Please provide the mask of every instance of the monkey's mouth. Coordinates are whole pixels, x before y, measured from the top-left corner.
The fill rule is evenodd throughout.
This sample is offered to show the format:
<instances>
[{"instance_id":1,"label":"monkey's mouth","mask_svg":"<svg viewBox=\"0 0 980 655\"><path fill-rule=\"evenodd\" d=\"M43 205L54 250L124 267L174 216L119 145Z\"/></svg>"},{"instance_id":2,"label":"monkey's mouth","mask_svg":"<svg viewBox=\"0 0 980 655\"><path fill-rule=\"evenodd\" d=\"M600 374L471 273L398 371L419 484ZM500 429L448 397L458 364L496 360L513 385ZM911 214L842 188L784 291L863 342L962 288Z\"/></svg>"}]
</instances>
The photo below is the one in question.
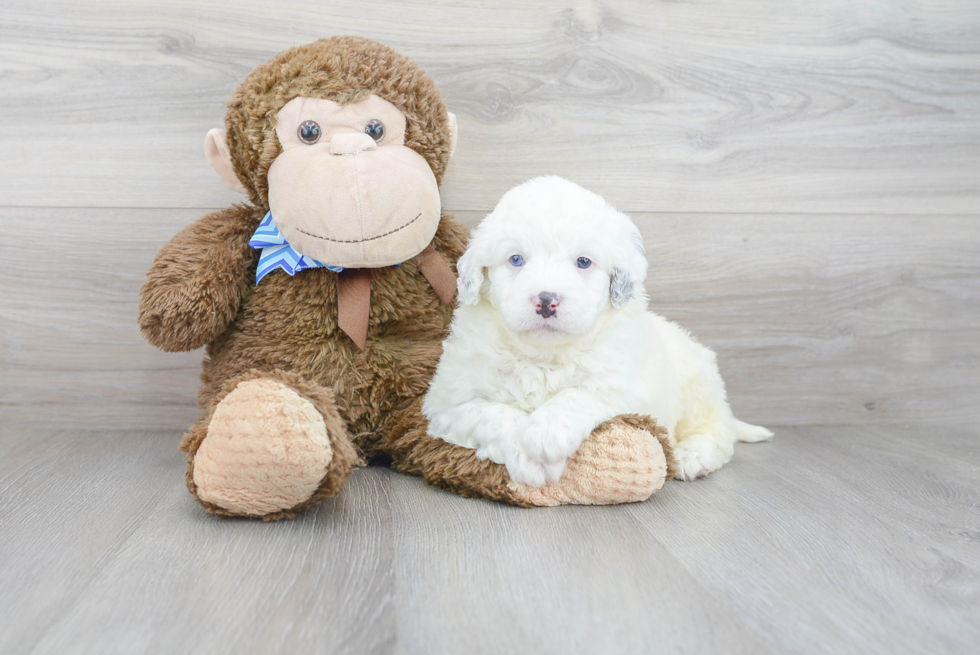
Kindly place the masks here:
<instances>
[{"instance_id":1,"label":"monkey's mouth","mask_svg":"<svg viewBox=\"0 0 980 655\"><path fill-rule=\"evenodd\" d=\"M415 217L399 227L390 230L382 234L363 239L355 240L344 240L336 239L315 234L306 231L299 228L294 228L299 232L305 235L326 241L343 244L353 244L369 242L383 238L396 233L410 226L422 217L421 211Z\"/></svg>"}]
</instances>

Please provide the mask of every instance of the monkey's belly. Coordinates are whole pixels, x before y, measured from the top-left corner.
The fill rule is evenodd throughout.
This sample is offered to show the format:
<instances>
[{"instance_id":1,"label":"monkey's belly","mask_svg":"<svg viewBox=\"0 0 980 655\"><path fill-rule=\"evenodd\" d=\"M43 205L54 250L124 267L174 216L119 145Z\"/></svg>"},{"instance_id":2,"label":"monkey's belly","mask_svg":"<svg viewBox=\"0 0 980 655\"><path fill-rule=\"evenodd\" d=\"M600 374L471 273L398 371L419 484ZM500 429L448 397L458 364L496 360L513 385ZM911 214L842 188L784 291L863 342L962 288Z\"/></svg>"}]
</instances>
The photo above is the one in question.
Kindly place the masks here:
<instances>
[{"instance_id":1,"label":"monkey's belly","mask_svg":"<svg viewBox=\"0 0 980 655\"><path fill-rule=\"evenodd\" d=\"M447 332L452 310L439 304L430 286L410 262L397 269L374 272L368 345L363 352L337 327L336 274L322 269L307 270L291 277L282 272L272 273L245 295L238 316L225 333L208 347L208 357L204 362L199 403L205 408L226 380L252 369L291 371L334 391L335 401L350 430L367 447L395 412L425 393L441 353L441 343Z\"/></svg>"}]
</instances>

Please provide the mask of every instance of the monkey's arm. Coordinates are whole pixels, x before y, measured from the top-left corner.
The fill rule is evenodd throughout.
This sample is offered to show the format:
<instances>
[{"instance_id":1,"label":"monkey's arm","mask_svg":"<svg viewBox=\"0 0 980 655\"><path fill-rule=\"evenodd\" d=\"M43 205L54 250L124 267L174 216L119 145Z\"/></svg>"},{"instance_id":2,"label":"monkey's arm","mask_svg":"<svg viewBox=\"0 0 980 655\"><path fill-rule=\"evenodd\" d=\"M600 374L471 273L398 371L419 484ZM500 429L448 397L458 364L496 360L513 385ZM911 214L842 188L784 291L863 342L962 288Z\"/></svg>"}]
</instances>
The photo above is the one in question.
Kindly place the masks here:
<instances>
[{"instance_id":1,"label":"monkey's arm","mask_svg":"<svg viewBox=\"0 0 980 655\"><path fill-rule=\"evenodd\" d=\"M247 277L248 268L257 260L257 252L247 245L264 214L262 209L237 205L228 209L209 214L181 230L159 251L141 289L138 321L142 332L150 343L165 351L172 352L193 350L210 342L223 332L236 315L242 297L252 280Z\"/></svg>"}]
</instances>

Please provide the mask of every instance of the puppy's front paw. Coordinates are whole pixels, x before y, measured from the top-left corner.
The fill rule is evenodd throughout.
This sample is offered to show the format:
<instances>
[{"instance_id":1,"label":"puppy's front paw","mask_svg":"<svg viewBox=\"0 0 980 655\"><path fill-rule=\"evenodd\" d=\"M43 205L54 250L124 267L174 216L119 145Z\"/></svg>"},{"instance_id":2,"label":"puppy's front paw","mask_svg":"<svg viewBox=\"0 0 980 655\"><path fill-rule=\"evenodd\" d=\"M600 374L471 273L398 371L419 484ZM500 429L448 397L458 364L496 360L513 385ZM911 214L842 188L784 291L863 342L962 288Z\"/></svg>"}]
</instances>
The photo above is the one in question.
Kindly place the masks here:
<instances>
[{"instance_id":1,"label":"puppy's front paw","mask_svg":"<svg viewBox=\"0 0 980 655\"><path fill-rule=\"evenodd\" d=\"M548 463L543 464L546 480L549 483L559 482L566 469L567 463L567 459L563 459L558 462Z\"/></svg>"},{"instance_id":2,"label":"puppy's front paw","mask_svg":"<svg viewBox=\"0 0 980 655\"><path fill-rule=\"evenodd\" d=\"M714 439L707 435L697 434L686 438L675 445L674 452L678 467L675 477L682 480L689 481L705 476L721 467L723 463L718 446Z\"/></svg>"},{"instance_id":3,"label":"puppy's front paw","mask_svg":"<svg viewBox=\"0 0 980 655\"><path fill-rule=\"evenodd\" d=\"M619 417L600 426L569 460L560 480L538 489L512 480L507 486L522 503L532 506L552 506L564 504L600 505L644 501L663 485L669 473L674 471L673 458L665 448L666 431L657 428L655 422L641 417Z\"/></svg>"},{"instance_id":4,"label":"puppy's front paw","mask_svg":"<svg viewBox=\"0 0 980 655\"><path fill-rule=\"evenodd\" d=\"M519 437L523 449L529 458L547 464L554 464L563 463L577 451L586 435L572 425L562 417L551 412L543 412L539 410L531 415Z\"/></svg>"},{"instance_id":5,"label":"puppy's front paw","mask_svg":"<svg viewBox=\"0 0 980 655\"><path fill-rule=\"evenodd\" d=\"M518 449L508 455L505 466L512 481L525 484L532 487L543 487L549 479L545 465L528 457L526 453Z\"/></svg>"}]
</instances>

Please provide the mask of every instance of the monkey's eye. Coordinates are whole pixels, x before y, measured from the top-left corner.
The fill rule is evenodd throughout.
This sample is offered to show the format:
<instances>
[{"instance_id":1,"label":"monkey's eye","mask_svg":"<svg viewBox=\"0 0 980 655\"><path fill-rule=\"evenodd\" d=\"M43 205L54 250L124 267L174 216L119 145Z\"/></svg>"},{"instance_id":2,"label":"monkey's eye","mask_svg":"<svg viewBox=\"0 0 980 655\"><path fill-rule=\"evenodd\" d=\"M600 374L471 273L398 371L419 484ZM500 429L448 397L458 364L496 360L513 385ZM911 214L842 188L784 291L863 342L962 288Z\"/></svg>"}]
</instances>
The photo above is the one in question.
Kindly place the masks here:
<instances>
[{"instance_id":1,"label":"monkey's eye","mask_svg":"<svg viewBox=\"0 0 980 655\"><path fill-rule=\"evenodd\" d=\"M300 124L297 131L298 138L304 143L311 145L317 142L321 136L321 128L315 121L307 120Z\"/></svg>"},{"instance_id":2,"label":"monkey's eye","mask_svg":"<svg viewBox=\"0 0 980 655\"><path fill-rule=\"evenodd\" d=\"M589 258L585 257L579 257L576 261L576 266L581 269L586 269L591 266L592 262Z\"/></svg>"},{"instance_id":3,"label":"monkey's eye","mask_svg":"<svg viewBox=\"0 0 980 655\"><path fill-rule=\"evenodd\" d=\"M364 132L373 138L376 142L380 142L384 136L385 130L383 123L376 119L372 119L364 126Z\"/></svg>"},{"instance_id":4,"label":"monkey's eye","mask_svg":"<svg viewBox=\"0 0 980 655\"><path fill-rule=\"evenodd\" d=\"M509 263L515 267L519 267L523 266L525 262L523 257L518 254L514 254L509 259Z\"/></svg>"}]
</instances>

